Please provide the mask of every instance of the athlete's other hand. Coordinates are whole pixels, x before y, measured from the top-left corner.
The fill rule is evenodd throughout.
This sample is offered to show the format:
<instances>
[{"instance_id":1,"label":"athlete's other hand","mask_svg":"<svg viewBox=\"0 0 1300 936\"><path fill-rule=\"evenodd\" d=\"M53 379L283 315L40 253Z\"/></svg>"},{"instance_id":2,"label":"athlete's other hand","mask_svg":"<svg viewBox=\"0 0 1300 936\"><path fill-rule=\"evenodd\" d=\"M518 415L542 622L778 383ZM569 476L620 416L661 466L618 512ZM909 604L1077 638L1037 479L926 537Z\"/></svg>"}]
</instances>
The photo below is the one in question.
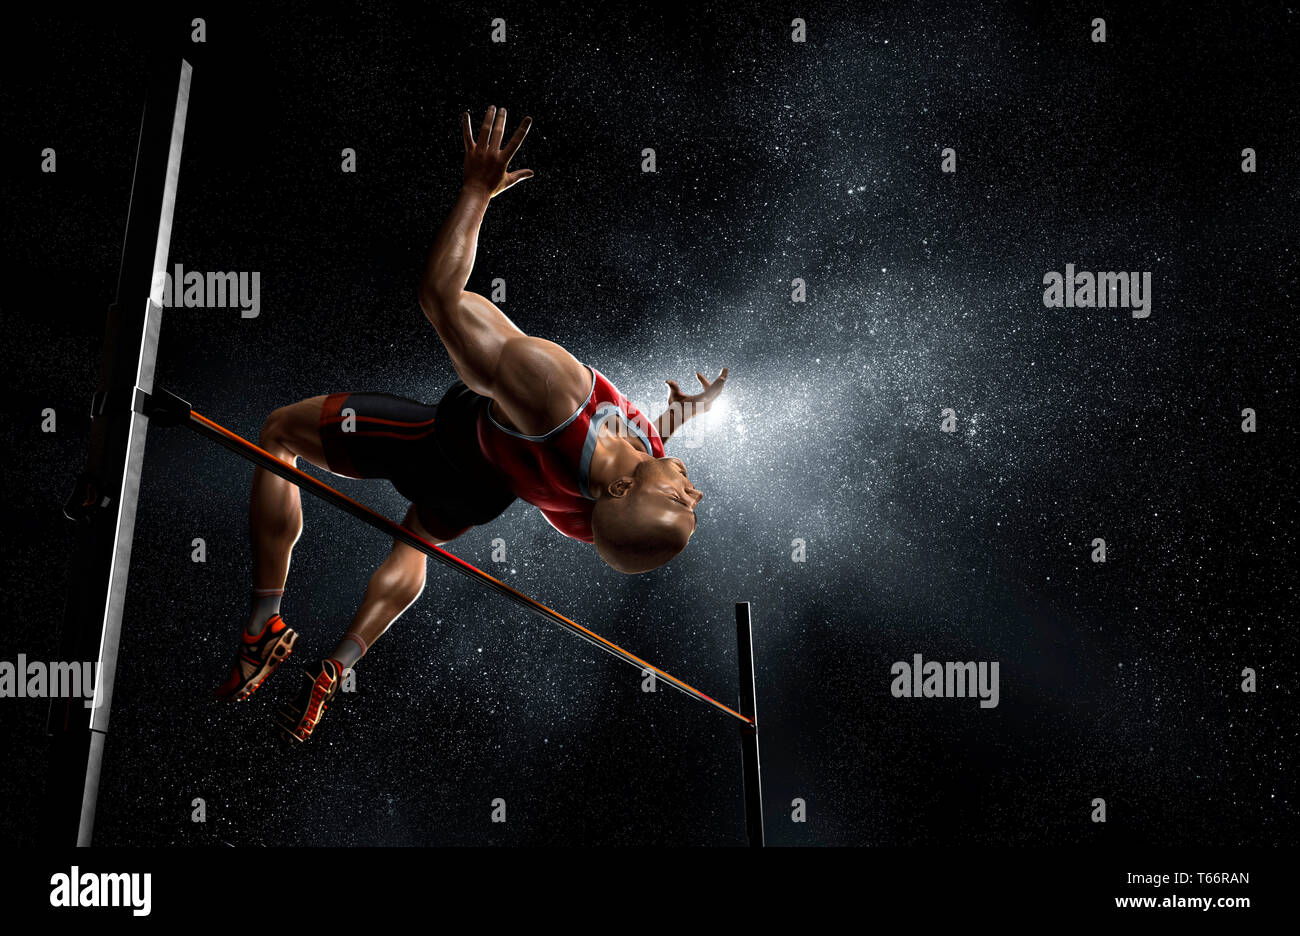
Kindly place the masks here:
<instances>
[{"instance_id":1,"label":"athlete's other hand","mask_svg":"<svg viewBox=\"0 0 1300 936\"><path fill-rule=\"evenodd\" d=\"M682 405L685 412L692 412L696 414L701 414L709 411L713 403L722 392L728 375L728 368L724 367L718 377L712 381L707 380L701 372L697 372L697 377L704 389L701 393L690 395L684 394L677 383L671 379L666 381L670 391L669 402L670 407L676 404ZM690 404L690 410L686 409L686 404Z\"/></svg>"},{"instance_id":2,"label":"athlete's other hand","mask_svg":"<svg viewBox=\"0 0 1300 936\"><path fill-rule=\"evenodd\" d=\"M504 148L502 142L507 114L506 109L493 106L486 111L477 142L472 136L469 111L462 114L462 126L465 148L464 187L481 191L492 197L523 179L533 177L533 170L525 169L507 171L509 162L522 143L532 123L532 117L525 117Z\"/></svg>"}]
</instances>

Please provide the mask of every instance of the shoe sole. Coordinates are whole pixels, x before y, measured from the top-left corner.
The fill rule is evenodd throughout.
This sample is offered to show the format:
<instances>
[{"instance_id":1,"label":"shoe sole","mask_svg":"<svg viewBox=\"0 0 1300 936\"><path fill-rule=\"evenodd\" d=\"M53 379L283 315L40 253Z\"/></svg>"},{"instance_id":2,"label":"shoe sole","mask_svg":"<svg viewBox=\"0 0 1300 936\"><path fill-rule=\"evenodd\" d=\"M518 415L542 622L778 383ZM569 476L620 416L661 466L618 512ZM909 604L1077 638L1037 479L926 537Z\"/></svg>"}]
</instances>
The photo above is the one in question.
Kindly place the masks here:
<instances>
[{"instance_id":1,"label":"shoe sole","mask_svg":"<svg viewBox=\"0 0 1300 936\"><path fill-rule=\"evenodd\" d=\"M304 743L312 734L332 698L328 688L329 682L327 675L323 673L314 678L305 670L302 675L311 683L311 692L308 703L309 708L314 702L319 704L315 719L310 725L304 726L305 713L296 707L296 701L287 703L281 709L277 718L277 726L283 739L289 742Z\"/></svg>"},{"instance_id":2,"label":"shoe sole","mask_svg":"<svg viewBox=\"0 0 1300 936\"><path fill-rule=\"evenodd\" d=\"M234 701L243 701L249 698L292 652L298 636L296 632L286 627L285 633L281 634L258 670L253 673L244 687L228 698Z\"/></svg>"}]
</instances>

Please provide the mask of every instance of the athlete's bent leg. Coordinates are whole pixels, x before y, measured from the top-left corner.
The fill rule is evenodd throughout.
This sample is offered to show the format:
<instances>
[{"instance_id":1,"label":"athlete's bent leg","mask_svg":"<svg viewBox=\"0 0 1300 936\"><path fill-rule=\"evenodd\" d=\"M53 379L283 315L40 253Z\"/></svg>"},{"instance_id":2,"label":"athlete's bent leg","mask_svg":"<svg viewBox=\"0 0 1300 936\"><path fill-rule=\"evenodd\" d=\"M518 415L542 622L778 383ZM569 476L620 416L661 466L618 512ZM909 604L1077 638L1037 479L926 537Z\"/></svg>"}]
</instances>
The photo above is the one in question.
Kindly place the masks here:
<instances>
[{"instance_id":1,"label":"athlete's bent leg","mask_svg":"<svg viewBox=\"0 0 1300 936\"><path fill-rule=\"evenodd\" d=\"M360 607L346 633L330 655L344 670L353 666L398 617L417 600L424 588L427 563L426 554L400 541L394 541L391 553L371 577ZM445 531L438 535L427 530L419 520L416 507L411 505L402 525L424 539L438 545L449 541L465 531Z\"/></svg>"},{"instance_id":2,"label":"athlete's bent leg","mask_svg":"<svg viewBox=\"0 0 1300 936\"><path fill-rule=\"evenodd\" d=\"M258 596L283 592L293 547L302 532L303 520L299 486L259 467L255 470L250 501L249 525L253 556L254 609L248 625L250 633L260 629L267 616L268 604L258 608ZM274 410L266 420L259 438L259 445L277 458L293 467L300 456L318 467L326 467L319 426L325 396L317 396Z\"/></svg>"},{"instance_id":3,"label":"athlete's bent leg","mask_svg":"<svg viewBox=\"0 0 1300 936\"><path fill-rule=\"evenodd\" d=\"M324 712L337 696L345 674L404 611L416 601L424 588L427 560L425 554L400 541L395 541L391 552L370 579L361 606L348 630L328 658L306 671L297 696L281 709L278 722L282 735L291 742L303 742L310 738ZM402 525L431 543L440 544L451 540L465 531L447 531L440 535L431 534L419 520L416 505L411 505Z\"/></svg>"},{"instance_id":4,"label":"athlete's bent leg","mask_svg":"<svg viewBox=\"0 0 1300 936\"><path fill-rule=\"evenodd\" d=\"M218 698L234 701L246 700L291 653L298 635L278 615L291 552L302 530L302 511L298 487L260 468L255 471L250 502L250 535L254 559L253 588L250 612L228 678L215 690ZM259 440L261 446L280 460L294 466L299 456L323 467L325 460L319 432L320 413L325 397L320 396L274 410L264 425Z\"/></svg>"}]
</instances>

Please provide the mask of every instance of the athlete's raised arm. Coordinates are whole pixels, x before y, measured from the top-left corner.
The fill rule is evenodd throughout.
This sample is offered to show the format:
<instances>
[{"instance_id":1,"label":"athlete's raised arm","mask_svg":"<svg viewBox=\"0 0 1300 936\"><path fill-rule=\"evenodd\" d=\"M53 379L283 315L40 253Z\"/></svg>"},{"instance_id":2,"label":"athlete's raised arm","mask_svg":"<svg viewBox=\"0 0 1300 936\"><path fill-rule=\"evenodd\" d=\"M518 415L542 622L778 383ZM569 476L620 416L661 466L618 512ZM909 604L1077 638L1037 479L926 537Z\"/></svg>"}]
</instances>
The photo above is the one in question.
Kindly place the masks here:
<instances>
[{"instance_id":1,"label":"athlete's raised arm","mask_svg":"<svg viewBox=\"0 0 1300 936\"><path fill-rule=\"evenodd\" d=\"M505 109L488 108L477 142L473 139L468 111L461 116L465 146L464 177L460 195L436 239L430 254L421 290L422 307L431 304L452 305L459 301L473 267L479 229L491 197L534 174L528 169L507 171L508 163L521 145L531 125L531 118L524 119L506 146L501 146L506 114Z\"/></svg>"},{"instance_id":2,"label":"athlete's raised arm","mask_svg":"<svg viewBox=\"0 0 1300 936\"><path fill-rule=\"evenodd\" d=\"M589 371L558 344L526 335L488 299L465 288L474 263L479 229L491 198L534 173L527 169L508 171L509 162L522 143L533 121L526 117L505 146L501 146L506 120L506 110L493 107L487 110L477 141L473 138L468 112L462 115L465 156L462 188L454 207L435 239L418 292L421 309L437 331L459 376L471 390L494 399L503 415L524 433L542 434L572 413L590 391Z\"/></svg>"}]
</instances>

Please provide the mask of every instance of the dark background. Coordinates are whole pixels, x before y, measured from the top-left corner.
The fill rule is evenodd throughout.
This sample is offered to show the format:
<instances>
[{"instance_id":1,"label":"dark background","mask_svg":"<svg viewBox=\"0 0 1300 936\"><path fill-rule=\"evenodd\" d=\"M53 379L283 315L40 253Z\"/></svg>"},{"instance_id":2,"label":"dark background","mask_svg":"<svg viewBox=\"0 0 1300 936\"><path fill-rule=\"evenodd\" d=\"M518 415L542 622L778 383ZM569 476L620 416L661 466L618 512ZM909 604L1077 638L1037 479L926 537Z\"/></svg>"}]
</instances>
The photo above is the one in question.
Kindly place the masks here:
<instances>
[{"instance_id":1,"label":"dark background","mask_svg":"<svg viewBox=\"0 0 1300 936\"><path fill-rule=\"evenodd\" d=\"M195 70L170 261L191 270L260 271L262 314L179 308L165 315L157 382L249 438L273 407L321 392L379 389L435 402L454 372L414 298L423 258L459 184L461 111L497 104L536 123L515 164L537 174L492 202L470 288L508 280L506 311L525 330L559 341L647 405L663 399L663 380L731 366L731 413L685 431L673 446L706 496L693 546L664 570L627 579L521 504L454 544L453 551L727 702L735 684L731 602L753 601L769 837L771 844L1278 844L1296 835L1293 511L1298 14L1280 4L1131 9L1129 4L866 5L762 4L562 13L505 2L492 8L183 10L178 23L113 11L9 20L2 116L12 165L4 178L3 506L1 659L54 657L73 528L58 511L81 465L104 310L112 300L149 57L206 17L207 45L186 48ZM151 429L97 828L98 844L741 844L744 832L736 732L728 719L669 690L645 696L634 671L434 566L424 595L357 668L359 691L332 708L308 746L281 749L271 715L298 677L281 674L242 707L212 703L246 612L248 464L183 432ZM284 606L305 663L333 646L388 545L369 528L310 500ZM34 844L45 749L43 702L1 700L0 838ZM1069 262L1081 270L1152 270L1155 307L1146 321L1121 310L1044 309L1042 275ZM1001 661L1001 704L891 698L889 665L917 653L928 659ZM386 483L340 482L344 490L398 518L404 503ZM960 433L939 432L941 408L957 410ZM507 44L488 41L493 16L508 20ZM1109 562L1088 561L1093 536L1107 539ZM808 19L808 43L789 41L794 15ZM509 822L489 823L492 798L507 799ZM1107 18L1108 42L1089 42L1092 17ZM1107 799L1108 823L1088 821L1094 796ZM44 146L58 151L57 174L38 171ZM938 171L946 146L958 150L957 175ZM1239 691L1244 666L1260 675L1255 696ZM808 281L808 303L790 303L792 278ZM207 800L208 823L189 822L193 797ZM794 797L807 800L808 822L787 821ZM1245 146L1260 154L1257 174L1239 171ZM342 148L357 150L358 173L340 172ZM1256 435L1239 431L1246 406L1259 412ZM656 149L658 173L640 172L642 148ZM206 539L207 564L189 561L193 537ZM43 407L58 412L57 433L39 431ZM506 540L509 563L491 564L493 538ZM807 541L807 563L790 561L794 538Z\"/></svg>"}]
</instances>

